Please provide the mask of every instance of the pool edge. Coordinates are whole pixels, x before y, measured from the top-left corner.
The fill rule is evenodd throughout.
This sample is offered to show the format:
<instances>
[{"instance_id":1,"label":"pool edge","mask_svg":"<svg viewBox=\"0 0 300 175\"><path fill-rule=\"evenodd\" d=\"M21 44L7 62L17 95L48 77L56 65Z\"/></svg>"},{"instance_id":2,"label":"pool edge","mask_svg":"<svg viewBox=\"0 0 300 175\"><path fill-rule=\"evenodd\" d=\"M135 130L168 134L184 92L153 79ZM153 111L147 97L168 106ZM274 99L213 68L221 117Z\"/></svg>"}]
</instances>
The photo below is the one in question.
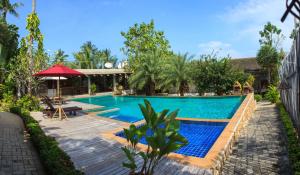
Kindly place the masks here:
<instances>
[{"instance_id":1,"label":"pool edge","mask_svg":"<svg viewBox=\"0 0 300 175\"><path fill-rule=\"evenodd\" d=\"M204 158L201 158L189 156L185 156L180 154L174 153L169 153L168 158L178 161L184 164L197 166L202 168L209 169L215 174L219 172L223 165L224 161L230 153L232 147L234 142L237 138L241 129L246 125L248 121L256 107L256 103L254 99L254 94L250 93L245 97L243 101L238 108L231 119L219 120L199 119L194 119L191 121L197 121L220 122L228 122L227 126L224 129ZM102 134L103 138L111 139L115 140L124 145L128 145L126 139L116 136L115 133L122 131L124 127L122 127L107 132ZM140 149L146 151L146 145L140 143L136 146ZM144 123L144 120L143 120L133 123L135 125L139 125ZM178 118L178 120L192 120L185 118ZM128 122L128 126L130 125Z\"/></svg>"}]
</instances>

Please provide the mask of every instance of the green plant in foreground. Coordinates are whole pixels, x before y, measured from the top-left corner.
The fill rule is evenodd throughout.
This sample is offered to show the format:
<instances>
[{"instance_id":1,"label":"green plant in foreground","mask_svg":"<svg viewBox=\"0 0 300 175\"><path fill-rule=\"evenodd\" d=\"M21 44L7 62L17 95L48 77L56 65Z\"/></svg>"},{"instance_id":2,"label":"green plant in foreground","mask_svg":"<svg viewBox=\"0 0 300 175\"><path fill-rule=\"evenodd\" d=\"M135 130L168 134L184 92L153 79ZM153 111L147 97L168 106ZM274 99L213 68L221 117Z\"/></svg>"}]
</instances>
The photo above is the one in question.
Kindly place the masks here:
<instances>
[{"instance_id":1,"label":"green plant in foreground","mask_svg":"<svg viewBox=\"0 0 300 175\"><path fill-rule=\"evenodd\" d=\"M273 103L275 103L279 101L280 97L280 95L278 90L276 86L270 85L267 90L266 94L265 95L266 99Z\"/></svg>"},{"instance_id":2,"label":"green plant in foreground","mask_svg":"<svg viewBox=\"0 0 300 175\"><path fill-rule=\"evenodd\" d=\"M141 110L145 119L146 123L142 126L138 127L132 124L128 129L124 129L124 133L127 140L129 142L129 146L122 147L122 149L126 155L128 160L127 162L123 162L123 166L131 170L130 174L151 175L154 173L154 169L159 163L162 158L170 153L175 151L179 149L188 143L186 139L181 135L179 133L179 123L176 119L178 112L178 110L172 112L168 114L169 110L164 110L160 113L156 113L148 100L144 100L145 105L139 104ZM145 138L147 142L147 149L144 151L140 151L137 149L137 145L141 138ZM137 166L137 157L141 157L143 161L143 164L139 172L136 172Z\"/></svg>"}]
</instances>

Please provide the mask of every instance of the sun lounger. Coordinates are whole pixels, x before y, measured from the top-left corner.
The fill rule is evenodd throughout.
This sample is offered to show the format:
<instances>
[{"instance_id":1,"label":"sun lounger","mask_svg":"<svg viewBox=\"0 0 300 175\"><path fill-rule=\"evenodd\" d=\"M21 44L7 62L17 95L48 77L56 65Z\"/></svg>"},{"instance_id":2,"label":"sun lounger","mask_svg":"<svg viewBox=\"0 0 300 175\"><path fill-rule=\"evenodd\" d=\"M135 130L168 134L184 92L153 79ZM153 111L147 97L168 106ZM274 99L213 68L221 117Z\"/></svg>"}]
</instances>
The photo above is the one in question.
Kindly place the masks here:
<instances>
[{"instance_id":1,"label":"sun lounger","mask_svg":"<svg viewBox=\"0 0 300 175\"><path fill-rule=\"evenodd\" d=\"M60 102L61 99L61 103L64 104L65 104L65 100L63 98L55 97L52 99L47 96L41 96L42 98L42 100L45 104L44 100L48 100L50 102L54 104L59 104Z\"/></svg>"},{"instance_id":2,"label":"sun lounger","mask_svg":"<svg viewBox=\"0 0 300 175\"><path fill-rule=\"evenodd\" d=\"M44 109L43 112L45 114L51 118L53 118L54 113L57 111L57 108L54 107L49 99L50 98L44 97L43 96L43 101L47 106L48 107ZM69 113L71 115L76 115L78 110L79 111L83 109L80 107L75 106L73 107L65 107L61 109L66 113Z\"/></svg>"}]
</instances>

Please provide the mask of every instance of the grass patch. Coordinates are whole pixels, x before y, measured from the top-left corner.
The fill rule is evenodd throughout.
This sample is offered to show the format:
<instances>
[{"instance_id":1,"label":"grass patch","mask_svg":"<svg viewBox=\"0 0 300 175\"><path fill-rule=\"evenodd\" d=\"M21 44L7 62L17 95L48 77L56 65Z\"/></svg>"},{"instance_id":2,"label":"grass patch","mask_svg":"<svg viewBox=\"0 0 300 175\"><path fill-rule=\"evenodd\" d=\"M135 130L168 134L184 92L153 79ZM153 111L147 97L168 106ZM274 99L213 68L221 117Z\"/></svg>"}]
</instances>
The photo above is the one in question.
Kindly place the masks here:
<instances>
[{"instance_id":1,"label":"grass patch","mask_svg":"<svg viewBox=\"0 0 300 175\"><path fill-rule=\"evenodd\" d=\"M298 137L297 133L294 127L291 119L289 115L285 109L284 105L281 103L277 103L278 109L279 107L280 115L281 119L284 125L285 131L286 135L287 133L288 149L289 161L290 161L294 174L299 175L300 175L300 149Z\"/></svg>"},{"instance_id":2,"label":"grass patch","mask_svg":"<svg viewBox=\"0 0 300 175\"><path fill-rule=\"evenodd\" d=\"M83 174L83 173L75 169L73 163L70 159L70 158L63 150L58 147L58 144L54 138L49 136L46 136L36 120L30 116L30 113L26 110L22 109L18 107L14 107L10 108L11 112L21 116L29 133L30 133L30 137L34 145L38 152L47 174L58 175L56 174L78 175Z\"/></svg>"}]
</instances>

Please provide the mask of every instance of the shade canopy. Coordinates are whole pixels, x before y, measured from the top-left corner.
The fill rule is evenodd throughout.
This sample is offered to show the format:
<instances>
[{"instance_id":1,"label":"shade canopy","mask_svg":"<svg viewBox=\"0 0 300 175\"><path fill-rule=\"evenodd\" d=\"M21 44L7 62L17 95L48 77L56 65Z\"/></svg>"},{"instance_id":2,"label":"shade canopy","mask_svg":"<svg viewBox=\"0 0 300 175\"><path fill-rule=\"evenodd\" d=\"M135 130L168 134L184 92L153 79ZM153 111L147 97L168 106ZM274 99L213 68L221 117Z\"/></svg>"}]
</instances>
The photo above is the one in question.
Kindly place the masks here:
<instances>
[{"instance_id":1,"label":"shade canopy","mask_svg":"<svg viewBox=\"0 0 300 175\"><path fill-rule=\"evenodd\" d=\"M48 77L56 77L61 76L65 77L76 76L81 76L85 75L81 73L68 67L63 65L64 64L57 64L45 70L39 72L33 75L33 76Z\"/></svg>"},{"instance_id":2,"label":"shade canopy","mask_svg":"<svg viewBox=\"0 0 300 175\"><path fill-rule=\"evenodd\" d=\"M40 79L44 80L67 80L67 78L65 77L44 77Z\"/></svg>"}]
</instances>

